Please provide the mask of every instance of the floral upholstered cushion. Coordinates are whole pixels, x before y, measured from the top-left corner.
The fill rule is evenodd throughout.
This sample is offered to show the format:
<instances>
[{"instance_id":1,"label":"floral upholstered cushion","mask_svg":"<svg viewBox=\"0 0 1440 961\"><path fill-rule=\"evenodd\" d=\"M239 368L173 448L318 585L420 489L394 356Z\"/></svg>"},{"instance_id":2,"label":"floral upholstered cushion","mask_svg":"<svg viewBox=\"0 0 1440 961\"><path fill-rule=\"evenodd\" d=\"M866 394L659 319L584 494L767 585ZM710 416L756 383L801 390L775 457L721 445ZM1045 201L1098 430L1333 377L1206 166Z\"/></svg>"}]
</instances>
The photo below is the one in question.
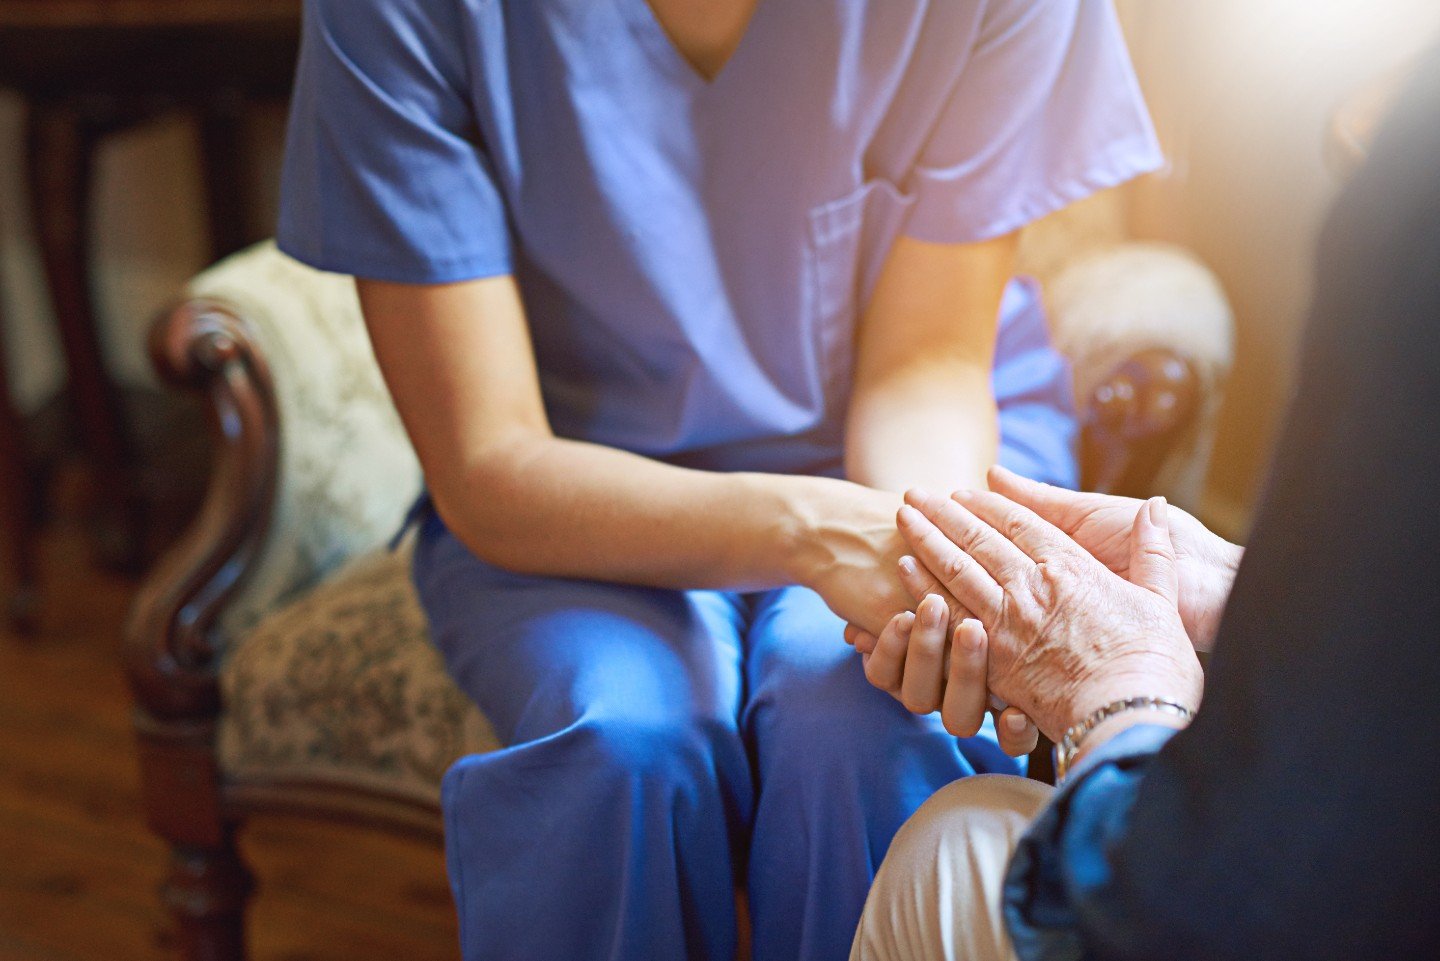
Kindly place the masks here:
<instances>
[{"instance_id":1,"label":"floral upholstered cushion","mask_svg":"<svg viewBox=\"0 0 1440 961\"><path fill-rule=\"evenodd\" d=\"M381 550L363 556L298 600L269 615L235 646L222 671L224 705L218 742L222 767L228 780L244 782L302 782L349 786L426 803L438 803L440 778L455 757L498 747L479 710L452 684L428 638L425 621L408 576L408 553Z\"/></svg>"}]
</instances>

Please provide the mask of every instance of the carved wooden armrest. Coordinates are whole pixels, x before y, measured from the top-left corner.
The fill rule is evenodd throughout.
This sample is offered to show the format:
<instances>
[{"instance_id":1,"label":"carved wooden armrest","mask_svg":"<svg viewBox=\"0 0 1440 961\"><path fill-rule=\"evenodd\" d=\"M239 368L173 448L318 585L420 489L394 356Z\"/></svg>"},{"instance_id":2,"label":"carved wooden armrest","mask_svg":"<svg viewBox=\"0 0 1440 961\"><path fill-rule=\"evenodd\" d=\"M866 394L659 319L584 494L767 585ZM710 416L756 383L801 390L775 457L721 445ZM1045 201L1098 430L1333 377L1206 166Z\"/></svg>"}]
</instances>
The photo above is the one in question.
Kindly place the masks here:
<instances>
[{"instance_id":1,"label":"carved wooden armrest","mask_svg":"<svg viewBox=\"0 0 1440 961\"><path fill-rule=\"evenodd\" d=\"M218 444L214 468L203 506L187 532L146 577L133 604L125 630L125 664L138 705L152 721L210 721L218 712L216 620L255 560L263 542L273 502L278 462L278 417L269 369L246 323L229 308L215 301L197 299L185 302L160 318L151 331L150 347L155 370L170 383L206 395Z\"/></svg>"},{"instance_id":2,"label":"carved wooden armrest","mask_svg":"<svg viewBox=\"0 0 1440 961\"><path fill-rule=\"evenodd\" d=\"M244 908L254 883L235 846L236 814L228 807L214 746L220 708L218 619L258 557L272 511L278 464L278 415L270 373L250 328L233 310L213 300L191 299L160 318L152 329L150 346L155 369L166 381L206 395L217 445L214 468L202 509L181 540L165 555L141 585L124 630L124 662L138 707L134 714L143 802L149 826L170 845L171 857L160 897L176 919L180 954L188 959L244 957Z\"/></svg>"},{"instance_id":3,"label":"carved wooden armrest","mask_svg":"<svg viewBox=\"0 0 1440 961\"><path fill-rule=\"evenodd\" d=\"M1153 490L1156 475L1177 441L1185 435L1204 406L1203 386L1192 364L1173 350L1161 348L1142 349L1125 360L1094 388L1082 409L1082 474L1087 490L1148 496Z\"/></svg>"}]
</instances>

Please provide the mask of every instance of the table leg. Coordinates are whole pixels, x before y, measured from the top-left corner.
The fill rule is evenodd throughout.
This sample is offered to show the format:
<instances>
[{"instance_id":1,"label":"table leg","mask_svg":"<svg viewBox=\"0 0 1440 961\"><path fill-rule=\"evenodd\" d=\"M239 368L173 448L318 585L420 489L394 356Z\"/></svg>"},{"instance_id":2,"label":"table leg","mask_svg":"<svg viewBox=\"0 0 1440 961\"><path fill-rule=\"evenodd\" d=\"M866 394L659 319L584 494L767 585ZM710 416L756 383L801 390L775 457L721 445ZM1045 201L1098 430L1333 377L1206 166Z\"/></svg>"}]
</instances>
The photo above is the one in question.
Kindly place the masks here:
<instances>
[{"instance_id":1,"label":"table leg","mask_svg":"<svg viewBox=\"0 0 1440 961\"><path fill-rule=\"evenodd\" d=\"M4 339L5 330L3 312L0 312L0 524L4 529L4 548L13 581L10 595L6 602L6 616L12 629L23 634L33 633L35 626L38 575L37 568L37 514L38 500L32 462L26 445L23 421L15 408L8 380L8 370Z\"/></svg>"},{"instance_id":2,"label":"table leg","mask_svg":"<svg viewBox=\"0 0 1440 961\"><path fill-rule=\"evenodd\" d=\"M247 168L246 105L243 96L233 91L221 91L202 104L199 111L199 133L212 261L221 259L239 251L253 242L248 218L250 214Z\"/></svg>"},{"instance_id":3,"label":"table leg","mask_svg":"<svg viewBox=\"0 0 1440 961\"><path fill-rule=\"evenodd\" d=\"M28 176L32 215L67 367L72 412L91 471L100 511L99 544L102 559L117 567L137 569L143 560L143 507L134 481L132 444L127 431L119 393L105 366L92 297L89 248L90 196L93 150L101 124L72 102L35 102L31 106L27 134Z\"/></svg>"}]
</instances>

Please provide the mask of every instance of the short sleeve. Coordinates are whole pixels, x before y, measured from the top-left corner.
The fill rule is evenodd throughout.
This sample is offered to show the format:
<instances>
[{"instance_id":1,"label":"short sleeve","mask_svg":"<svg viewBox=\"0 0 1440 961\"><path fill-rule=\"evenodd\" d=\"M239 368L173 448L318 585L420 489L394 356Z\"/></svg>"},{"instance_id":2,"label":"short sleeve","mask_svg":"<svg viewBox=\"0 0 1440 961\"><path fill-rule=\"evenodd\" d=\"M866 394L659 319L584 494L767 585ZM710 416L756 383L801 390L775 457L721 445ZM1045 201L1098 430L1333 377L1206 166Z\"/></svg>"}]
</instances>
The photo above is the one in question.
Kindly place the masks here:
<instances>
[{"instance_id":1,"label":"short sleeve","mask_svg":"<svg viewBox=\"0 0 1440 961\"><path fill-rule=\"evenodd\" d=\"M408 283L439 283L505 273L511 270L510 237L503 199L477 129L469 96L459 4L441 0L305 0L302 44L289 118L282 174L277 243L288 254L317 268L374 279Z\"/></svg>"},{"instance_id":2,"label":"short sleeve","mask_svg":"<svg viewBox=\"0 0 1440 961\"><path fill-rule=\"evenodd\" d=\"M903 232L919 240L944 243L975 241L1003 235L1090 194L1158 168L1163 161L1111 0L990 0L974 45L909 176L908 192L916 198Z\"/></svg>"}]
</instances>

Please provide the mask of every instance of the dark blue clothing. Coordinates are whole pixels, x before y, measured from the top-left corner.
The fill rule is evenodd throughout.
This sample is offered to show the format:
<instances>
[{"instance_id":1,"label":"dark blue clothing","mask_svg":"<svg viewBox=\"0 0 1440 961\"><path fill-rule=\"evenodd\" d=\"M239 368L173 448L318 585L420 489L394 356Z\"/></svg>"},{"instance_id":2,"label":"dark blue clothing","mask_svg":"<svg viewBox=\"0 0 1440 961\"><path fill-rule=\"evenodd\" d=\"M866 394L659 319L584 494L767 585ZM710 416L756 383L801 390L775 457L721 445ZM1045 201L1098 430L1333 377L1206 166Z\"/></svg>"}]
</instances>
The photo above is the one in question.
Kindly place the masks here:
<instances>
[{"instance_id":1,"label":"dark blue clothing","mask_svg":"<svg viewBox=\"0 0 1440 961\"><path fill-rule=\"evenodd\" d=\"M1440 503L1440 56L1430 55L1363 168L1338 203L1322 239L1315 304L1301 360L1299 383L1253 534L1222 623L1202 710L1182 733L1137 726L1095 751L1036 822L1014 859L1006 888L1007 918L1023 959L1318 961L1440 958Z\"/></svg>"}]
</instances>

